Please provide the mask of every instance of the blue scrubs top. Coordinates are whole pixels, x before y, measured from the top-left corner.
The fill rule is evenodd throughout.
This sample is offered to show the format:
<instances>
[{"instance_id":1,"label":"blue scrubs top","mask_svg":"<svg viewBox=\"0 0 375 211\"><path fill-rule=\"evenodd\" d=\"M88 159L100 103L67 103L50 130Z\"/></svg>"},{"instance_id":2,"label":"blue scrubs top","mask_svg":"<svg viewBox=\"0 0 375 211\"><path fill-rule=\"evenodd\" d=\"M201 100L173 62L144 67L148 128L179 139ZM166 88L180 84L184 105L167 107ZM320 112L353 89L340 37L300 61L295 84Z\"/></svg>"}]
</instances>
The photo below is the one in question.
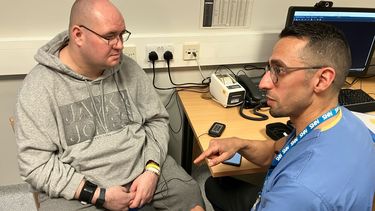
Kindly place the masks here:
<instances>
[{"instance_id":1,"label":"blue scrubs top","mask_svg":"<svg viewBox=\"0 0 375 211\"><path fill-rule=\"evenodd\" d=\"M372 139L373 135L363 123L349 111L341 107L341 111L333 123L327 128L317 129L312 131L287 153L273 171L263 188L261 201L257 208L258 211L273 210L320 210L370 210L372 205L375 189L375 146Z\"/></svg>"}]
</instances>

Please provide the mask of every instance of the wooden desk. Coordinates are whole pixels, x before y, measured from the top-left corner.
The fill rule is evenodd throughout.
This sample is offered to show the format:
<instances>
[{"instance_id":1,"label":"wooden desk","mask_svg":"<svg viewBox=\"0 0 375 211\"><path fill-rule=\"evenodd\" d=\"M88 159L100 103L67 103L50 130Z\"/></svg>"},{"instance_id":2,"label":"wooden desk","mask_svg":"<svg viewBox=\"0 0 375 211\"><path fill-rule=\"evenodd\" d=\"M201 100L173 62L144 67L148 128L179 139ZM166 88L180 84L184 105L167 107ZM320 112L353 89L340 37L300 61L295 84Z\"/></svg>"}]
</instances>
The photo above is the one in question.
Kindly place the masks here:
<instances>
[{"instance_id":1,"label":"wooden desk","mask_svg":"<svg viewBox=\"0 0 375 211\"><path fill-rule=\"evenodd\" d=\"M262 121L253 121L242 118L239 114L239 107L224 108L216 102L210 99L204 99L201 93L185 91L178 92L178 94L183 106L186 117L184 124L185 149L183 150L185 158L182 163L185 164L185 168L189 173L191 170L191 157L186 159L192 152L188 148L192 149L186 142L192 145L192 135L185 135L192 132L186 127L191 126L192 131L199 145L201 150L208 148L209 141L212 139L207 133L212 124L216 121L226 124L226 128L221 136L222 137L230 137L235 136L243 138L262 140L269 139L266 133L265 128L266 124L274 122L281 122L285 123L289 118L274 118L269 115L267 110L263 112L270 117L268 120ZM267 168L262 168L242 158L241 166L237 167L224 164L220 164L214 167L210 167L211 174L215 177L222 176L246 174L260 172L265 172ZM249 109L243 110L247 115L251 115Z\"/></svg>"},{"instance_id":2,"label":"wooden desk","mask_svg":"<svg viewBox=\"0 0 375 211\"><path fill-rule=\"evenodd\" d=\"M357 82L351 86L350 86L346 84L343 88L344 88L363 89L365 91L370 94L374 99L375 97L375 77L371 77L373 78L366 78L358 80L358 82ZM347 78L348 83L349 82L353 81L354 78Z\"/></svg>"},{"instance_id":3,"label":"wooden desk","mask_svg":"<svg viewBox=\"0 0 375 211\"><path fill-rule=\"evenodd\" d=\"M269 119L265 121L253 121L242 118L239 114L239 107L225 108L213 100L202 97L205 94L188 91L180 91L178 94L182 105L184 109L184 125L183 136L182 165L189 174L191 172L192 162L192 147L194 139L197 141L201 150L207 149L209 141L213 138L207 135L208 130L212 124L216 121L226 124L226 128L221 137L230 137L235 136L243 138L262 140L269 139L265 131L265 125L274 122L281 122L285 123L289 118L274 118L269 115ZM213 177L247 174L266 171L266 169L258 166L242 158L241 165L242 166L238 167L222 164L209 168ZM369 93L375 93L375 78L371 78L369 79L363 79L361 83L359 81L351 87L353 88L361 88ZM247 108L245 113L251 115ZM268 110L263 112L268 115Z\"/></svg>"}]
</instances>

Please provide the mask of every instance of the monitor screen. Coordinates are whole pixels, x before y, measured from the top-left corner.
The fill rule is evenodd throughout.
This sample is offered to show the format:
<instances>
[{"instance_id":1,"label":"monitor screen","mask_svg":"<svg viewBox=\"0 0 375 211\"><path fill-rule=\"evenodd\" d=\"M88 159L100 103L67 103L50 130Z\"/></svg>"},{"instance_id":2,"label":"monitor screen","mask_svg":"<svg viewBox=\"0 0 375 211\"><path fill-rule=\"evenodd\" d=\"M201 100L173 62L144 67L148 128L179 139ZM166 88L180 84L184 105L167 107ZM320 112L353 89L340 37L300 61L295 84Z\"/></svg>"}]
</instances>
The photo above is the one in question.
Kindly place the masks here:
<instances>
[{"instance_id":1,"label":"monitor screen","mask_svg":"<svg viewBox=\"0 0 375 211\"><path fill-rule=\"evenodd\" d=\"M286 23L286 26L296 22L301 22L316 21L323 22L334 25L343 32L350 46L352 59L352 65L349 71L349 76L365 76L366 73L370 65L374 49L375 33L375 8L345 8L341 7L333 8L298 7L297 7L289 7Z\"/></svg>"}]
</instances>

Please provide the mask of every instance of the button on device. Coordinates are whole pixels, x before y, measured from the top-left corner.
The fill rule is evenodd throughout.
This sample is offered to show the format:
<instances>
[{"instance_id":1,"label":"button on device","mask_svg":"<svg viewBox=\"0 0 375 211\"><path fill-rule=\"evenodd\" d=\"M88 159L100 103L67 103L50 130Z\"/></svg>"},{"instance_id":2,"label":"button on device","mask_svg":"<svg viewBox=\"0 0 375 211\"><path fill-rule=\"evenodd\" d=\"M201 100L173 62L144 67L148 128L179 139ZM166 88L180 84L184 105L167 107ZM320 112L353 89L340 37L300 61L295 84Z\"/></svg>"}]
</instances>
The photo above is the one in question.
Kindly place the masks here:
<instances>
[{"instance_id":1,"label":"button on device","mask_svg":"<svg viewBox=\"0 0 375 211\"><path fill-rule=\"evenodd\" d=\"M226 126L225 124L217 122L214 122L210 129L209 128L208 135L210 135L212 137L220 137Z\"/></svg>"}]
</instances>

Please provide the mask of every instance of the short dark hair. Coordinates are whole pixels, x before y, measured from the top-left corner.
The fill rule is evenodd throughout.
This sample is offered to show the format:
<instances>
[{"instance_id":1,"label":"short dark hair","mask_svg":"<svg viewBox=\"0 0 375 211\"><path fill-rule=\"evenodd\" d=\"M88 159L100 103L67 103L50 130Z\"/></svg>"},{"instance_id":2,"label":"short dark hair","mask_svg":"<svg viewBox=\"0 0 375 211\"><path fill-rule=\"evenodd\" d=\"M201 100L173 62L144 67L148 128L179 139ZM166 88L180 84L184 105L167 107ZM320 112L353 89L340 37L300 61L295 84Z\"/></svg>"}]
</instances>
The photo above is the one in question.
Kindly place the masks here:
<instances>
[{"instance_id":1,"label":"short dark hair","mask_svg":"<svg viewBox=\"0 0 375 211\"><path fill-rule=\"evenodd\" d=\"M344 34L338 29L332 25L319 22L301 22L290 25L283 29L279 36L280 38L289 37L295 37L301 39L307 39L308 43L303 52L303 58L308 65L313 66L328 66L334 68L336 72L336 77L332 87L338 91L343 85L345 83L345 79L351 66L351 59L350 48Z\"/></svg>"}]
</instances>

